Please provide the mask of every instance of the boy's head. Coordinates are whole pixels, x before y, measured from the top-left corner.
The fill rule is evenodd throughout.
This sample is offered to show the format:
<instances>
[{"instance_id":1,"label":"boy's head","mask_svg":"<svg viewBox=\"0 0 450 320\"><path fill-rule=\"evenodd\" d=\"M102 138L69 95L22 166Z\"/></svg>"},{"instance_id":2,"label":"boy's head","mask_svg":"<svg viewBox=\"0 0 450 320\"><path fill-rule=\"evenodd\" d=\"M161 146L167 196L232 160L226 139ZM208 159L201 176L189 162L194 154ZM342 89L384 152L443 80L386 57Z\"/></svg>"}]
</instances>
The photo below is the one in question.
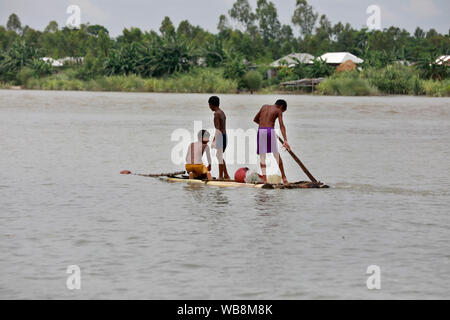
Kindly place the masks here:
<instances>
[{"instance_id":1,"label":"boy's head","mask_svg":"<svg viewBox=\"0 0 450 320\"><path fill-rule=\"evenodd\" d=\"M220 101L219 97L215 96L213 96L209 98L208 102L211 109L212 110L214 111L214 109L219 107L220 105Z\"/></svg>"},{"instance_id":2,"label":"boy's head","mask_svg":"<svg viewBox=\"0 0 450 320\"><path fill-rule=\"evenodd\" d=\"M285 100L280 100L282 99L278 100L277 100L275 104L277 106L281 107L281 108L284 113L287 109L287 104Z\"/></svg>"},{"instance_id":3,"label":"boy's head","mask_svg":"<svg viewBox=\"0 0 450 320\"><path fill-rule=\"evenodd\" d=\"M207 130L202 130L198 132L198 141L202 141L202 143L207 144L209 141L210 134L209 133Z\"/></svg>"}]
</instances>

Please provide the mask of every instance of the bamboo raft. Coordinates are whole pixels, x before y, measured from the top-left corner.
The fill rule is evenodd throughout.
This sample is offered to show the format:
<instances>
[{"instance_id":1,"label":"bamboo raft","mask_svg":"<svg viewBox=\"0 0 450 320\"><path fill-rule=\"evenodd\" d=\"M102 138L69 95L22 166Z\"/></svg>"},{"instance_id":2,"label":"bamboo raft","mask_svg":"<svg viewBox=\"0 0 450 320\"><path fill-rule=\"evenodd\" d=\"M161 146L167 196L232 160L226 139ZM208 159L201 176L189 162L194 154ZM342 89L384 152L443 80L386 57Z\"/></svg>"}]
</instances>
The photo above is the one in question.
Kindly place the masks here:
<instances>
[{"instance_id":1,"label":"bamboo raft","mask_svg":"<svg viewBox=\"0 0 450 320\"><path fill-rule=\"evenodd\" d=\"M201 185L221 187L245 187L261 189L319 189L328 188L330 187L320 182L310 182L304 181L292 183L284 184L275 184L253 183L242 183L234 181L212 180L206 180L190 179L185 176L177 176L176 175L160 178L169 182L178 183L184 183Z\"/></svg>"},{"instance_id":2,"label":"bamboo raft","mask_svg":"<svg viewBox=\"0 0 450 320\"><path fill-rule=\"evenodd\" d=\"M322 189L330 187L321 182L316 180L298 157L294 153L292 150L288 149L287 151L301 168L311 181L302 181L293 183L281 184L255 183L243 183L231 180L211 180L189 179L189 176L183 175L187 172L183 171L173 173L151 174L136 174L128 170L124 170L119 174L126 175L136 175L145 177L158 178L171 182L181 182L185 183L221 187L246 187L262 189ZM278 140L284 145L284 141L277 135Z\"/></svg>"}]
</instances>

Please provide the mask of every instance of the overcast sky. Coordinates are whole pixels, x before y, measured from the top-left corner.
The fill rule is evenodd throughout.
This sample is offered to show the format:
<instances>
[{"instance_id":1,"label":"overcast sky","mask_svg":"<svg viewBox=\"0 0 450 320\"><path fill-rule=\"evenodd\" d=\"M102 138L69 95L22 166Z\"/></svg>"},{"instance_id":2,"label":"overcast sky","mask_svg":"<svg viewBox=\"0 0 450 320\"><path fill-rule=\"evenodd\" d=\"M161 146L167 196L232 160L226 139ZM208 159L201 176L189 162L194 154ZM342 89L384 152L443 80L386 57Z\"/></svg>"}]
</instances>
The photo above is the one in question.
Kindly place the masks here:
<instances>
[{"instance_id":1,"label":"overcast sky","mask_svg":"<svg viewBox=\"0 0 450 320\"><path fill-rule=\"evenodd\" d=\"M60 26L64 25L69 16L66 12L68 5L77 4L81 9L81 23L103 24L109 30L111 35L115 36L121 33L124 27L138 27L144 30L158 30L161 22L165 16L169 16L176 25L181 21L185 19L210 31L215 32L219 16L228 12L235 0L129 0L123 1L111 0L0 0L0 25L6 25L8 16L12 13L16 13L22 21L22 25L28 25L37 29L43 30L50 20L56 20ZM394 25L412 32L417 25L426 30L433 28L446 35L449 31L450 23L449 15L450 9L450 0L308 0L319 14L326 14L333 23L342 22L348 22L358 29L365 25L368 17L366 10L369 5L375 4L381 8L381 19L382 27L388 27ZM282 23L289 23L295 7L296 0L272 0L276 6ZM257 0L249 0L250 4L255 8Z\"/></svg>"}]
</instances>

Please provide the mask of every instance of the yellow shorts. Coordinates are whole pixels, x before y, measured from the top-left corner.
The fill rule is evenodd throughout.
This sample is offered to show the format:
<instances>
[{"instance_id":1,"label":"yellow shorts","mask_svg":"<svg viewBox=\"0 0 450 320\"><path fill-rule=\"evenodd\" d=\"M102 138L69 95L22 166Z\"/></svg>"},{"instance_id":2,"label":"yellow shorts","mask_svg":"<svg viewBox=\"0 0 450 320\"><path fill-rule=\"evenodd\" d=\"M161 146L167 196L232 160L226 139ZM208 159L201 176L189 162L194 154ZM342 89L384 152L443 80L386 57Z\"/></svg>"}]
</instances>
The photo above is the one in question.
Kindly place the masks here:
<instances>
[{"instance_id":1,"label":"yellow shorts","mask_svg":"<svg viewBox=\"0 0 450 320\"><path fill-rule=\"evenodd\" d=\"M203 175L207 174L208 170L206 166L203 164L186 164L185 166L186 170L188 173L192 172L197 176Z\"/></svg>"}]
</instances>

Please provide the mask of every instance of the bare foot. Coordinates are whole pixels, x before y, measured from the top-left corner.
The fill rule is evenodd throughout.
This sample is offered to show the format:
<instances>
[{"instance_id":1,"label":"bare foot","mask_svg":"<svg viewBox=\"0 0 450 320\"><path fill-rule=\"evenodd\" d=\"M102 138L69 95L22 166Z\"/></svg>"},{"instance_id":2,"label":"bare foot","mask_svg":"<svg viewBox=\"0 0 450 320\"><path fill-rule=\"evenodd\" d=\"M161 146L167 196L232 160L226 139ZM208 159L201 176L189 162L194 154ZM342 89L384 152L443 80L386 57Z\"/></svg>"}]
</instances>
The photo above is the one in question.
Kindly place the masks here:
<instances>
[{"instance_id":1,"label":"bare foot","mask_svg":"<svg viewBox=\"0 0 450 320\"><path fill-rule=\"evenodd\" d=\"M224 180L229 181L232 179L228 176L225 176Z\"/></svg>"},{"instance_id":2,"label":"bare foot","mask_svg":"<svg viewBox=\"0 0 450 320\"><path fill-rule=\"evenodd\" d=\"M285 178L281 178L283 179L283 183L285 184L289 184L289 183L286 177L283 177Z\"/></svg>"},{"instance_id":3,"label":"bare foot","mask_svg":"<svg viewBox=\"0 0 450 320\"><path fill-rule=\"evenodd\" d=\"M262 178L263 183L267 183L267 176L265 175L263 175Z\"/></svg>"},{"instance_id":4,"label":"bare foot","mask_svg":"<svg viewBox=\"0 0 450 320\"><path fill-rule=\"evenodd\" d=\"M191 172L189 174L189 179L192 180L194 179L194 174L195 173Z\"/></svg>"}]
</instances>

